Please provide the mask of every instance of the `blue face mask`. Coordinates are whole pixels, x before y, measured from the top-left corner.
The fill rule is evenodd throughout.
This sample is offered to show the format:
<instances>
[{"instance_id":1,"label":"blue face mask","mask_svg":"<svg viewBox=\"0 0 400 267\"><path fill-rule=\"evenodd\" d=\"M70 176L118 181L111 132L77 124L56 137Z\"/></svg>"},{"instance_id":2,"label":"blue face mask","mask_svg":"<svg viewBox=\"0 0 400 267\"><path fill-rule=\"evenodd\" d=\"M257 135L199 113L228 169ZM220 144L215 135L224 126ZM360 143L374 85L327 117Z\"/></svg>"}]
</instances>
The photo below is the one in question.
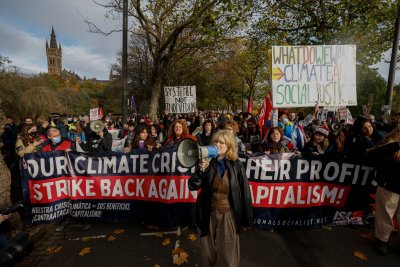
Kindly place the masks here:
<instances>
[{"instance_id":1,"label":"blue face mask","mask_svg":"<svg viewBox=\"0 0 400 267\"><path fill-rule=\"evenodd\" d=\"M51 138L52 142L56 144L60 142L61 142L61 137L53 137L55 138Z\"/></svg>"},{"instance_id":2,"label":"blue face mask","mask_svg":"<svg viewBox=\"0 0 400 267\"><path fill-rule=\"evenodd\" d=\"M285 124L289 121L287 118L284 118L282 122Z\"/></svg>"}]
</instances>

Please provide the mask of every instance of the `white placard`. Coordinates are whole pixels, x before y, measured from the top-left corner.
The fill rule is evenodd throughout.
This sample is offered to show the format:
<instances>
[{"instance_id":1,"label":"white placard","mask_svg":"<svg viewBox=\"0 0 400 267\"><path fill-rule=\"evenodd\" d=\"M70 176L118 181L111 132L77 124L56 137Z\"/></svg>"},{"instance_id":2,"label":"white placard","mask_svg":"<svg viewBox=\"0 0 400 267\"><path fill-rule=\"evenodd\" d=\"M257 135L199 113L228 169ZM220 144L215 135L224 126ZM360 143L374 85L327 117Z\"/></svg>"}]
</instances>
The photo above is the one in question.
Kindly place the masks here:
<instances>
[{"instance_id":1,"label":"white placard","mask_svg":"<svg viewBox=\"0 0 400 267\"><path fill-rule=\"evenodd\" d=\"M101 119L99 115L99 108L92 108L94 109L90 109L89 117L90 115L90 121L100 120Z\"/></svg>"},{"instance_id":2,"label":"white placard","mask_svg":"<svg viewBox=\"0 0 400 267\"><path fill-rule=\"evenodd\" d=\"M114 139L112 142L112 146L111 150L114 152L124 152L125 139Z\"/></svg>"},{"instance_id":3,"label":"white placard","mask_svg":"<svg viewBox=\"0 0 400 267\"><path fill-rule=\"evenodd\" d=\"M108 132L112 135L112 139L115 140L115 139L119 139L119 130L115 129L113 130L108 130Z\"/></svg>"},{"instance_id":4,"label":"white placard","mask_svg":"<svg viewBox=\"0 0 400 267\"><path fill-rule=\"evenodd\" d=\"M302 107L313 106L317 103L321 106L350 106L357 105L356 82L356 45L324 45L320 46L272 46L272 81L273 103L274 108L283 107Z\"/></svg>"},{"instance_id":5,"label":"white placard","mask_svg":"<svg viewBox=\"0 0 400 267\"><path fill-rule=\"evenodd\" d=\"M196 110L196 86L176 86L174 87L164 87L165 102L165 106L166 110L170 113L194 113Z\"/></svg>"}]
</instances>

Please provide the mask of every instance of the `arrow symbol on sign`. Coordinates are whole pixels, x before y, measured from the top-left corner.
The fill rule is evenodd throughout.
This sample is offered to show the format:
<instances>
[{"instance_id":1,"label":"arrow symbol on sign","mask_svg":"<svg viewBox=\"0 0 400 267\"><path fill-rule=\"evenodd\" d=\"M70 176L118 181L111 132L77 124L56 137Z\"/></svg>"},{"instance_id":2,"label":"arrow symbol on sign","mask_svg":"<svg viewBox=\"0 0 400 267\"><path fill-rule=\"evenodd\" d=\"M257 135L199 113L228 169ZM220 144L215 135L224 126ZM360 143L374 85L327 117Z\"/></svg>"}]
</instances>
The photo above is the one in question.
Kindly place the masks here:
<instances>
[{"instance_id":1,"label":"arrow symbol on sign","mask_svg":"<svg viewBox=\"0 0 400 267\"><path fill-rule=\"evenodd\" d=\"M282 72L282 70L278 67L274 68L272 68L272 79L275 80L279 80L284 76L284 72Z\"/></svg>"}]
</instances>

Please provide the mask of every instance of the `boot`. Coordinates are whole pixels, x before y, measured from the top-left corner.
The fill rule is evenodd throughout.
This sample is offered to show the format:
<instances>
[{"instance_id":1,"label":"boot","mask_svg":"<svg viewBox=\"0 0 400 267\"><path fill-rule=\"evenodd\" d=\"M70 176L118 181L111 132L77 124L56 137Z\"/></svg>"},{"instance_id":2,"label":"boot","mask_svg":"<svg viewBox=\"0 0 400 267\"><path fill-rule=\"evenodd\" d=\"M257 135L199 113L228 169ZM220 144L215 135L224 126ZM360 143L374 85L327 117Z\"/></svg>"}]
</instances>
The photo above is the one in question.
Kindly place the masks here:
<instances>
[{"instance_id":1,"label":"boot","mask_svg":"<svg viewBox=\"0 0 400 267\"><path fill-rule=\"evenodd\" d=\"M385 242L378 239L377 238L374 242L373 247L375 251L379 254L383 256L387 254L388 244L388 242Z\"/></svg>"}]
</instances>

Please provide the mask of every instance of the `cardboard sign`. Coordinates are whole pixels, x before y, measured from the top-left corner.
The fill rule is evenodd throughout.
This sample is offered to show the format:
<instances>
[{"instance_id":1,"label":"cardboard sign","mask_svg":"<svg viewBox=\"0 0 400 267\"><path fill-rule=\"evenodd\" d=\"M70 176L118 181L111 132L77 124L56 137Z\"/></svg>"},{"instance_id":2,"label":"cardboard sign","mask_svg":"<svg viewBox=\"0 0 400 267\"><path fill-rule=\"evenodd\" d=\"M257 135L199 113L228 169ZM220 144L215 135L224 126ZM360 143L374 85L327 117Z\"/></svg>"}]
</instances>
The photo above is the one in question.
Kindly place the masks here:
<instances>
[{"instance_id":1,"label":"cardboard sign","mask_svg":"<svg viewBox=\"0 0 400 267\"><path fill-rule=\"evenodd\" d=\"M317 103L321 106L352 106L357 105L356 82L356 45L324 45L320 46L272 46L272 82L273 104L274 108L285 107L302 107L313 106Z\"/></svg>"},{"instance_id":2,"label":"cardboard sign","mask_svg":"<svg viewBox=\"0 0 400 267\"><path fill-rule=\"evenodd\" d=\"M102 118L99 115L99 108L92 108L94 109L90 109L89 117L90 115L90 121L100 120Z\"/></svg>"},{"instance_id":3,"label":"cardboard sign","mask_svg":"<svg viewBox=\"0 0 400 267\"><path fill-rule=\"evenodd\" d=\"M175 87L164 87L165 102L165 106L166 110L170 113L194 113L196 110L196 86L177 86Z\"/></svg>"}]
</instances>

